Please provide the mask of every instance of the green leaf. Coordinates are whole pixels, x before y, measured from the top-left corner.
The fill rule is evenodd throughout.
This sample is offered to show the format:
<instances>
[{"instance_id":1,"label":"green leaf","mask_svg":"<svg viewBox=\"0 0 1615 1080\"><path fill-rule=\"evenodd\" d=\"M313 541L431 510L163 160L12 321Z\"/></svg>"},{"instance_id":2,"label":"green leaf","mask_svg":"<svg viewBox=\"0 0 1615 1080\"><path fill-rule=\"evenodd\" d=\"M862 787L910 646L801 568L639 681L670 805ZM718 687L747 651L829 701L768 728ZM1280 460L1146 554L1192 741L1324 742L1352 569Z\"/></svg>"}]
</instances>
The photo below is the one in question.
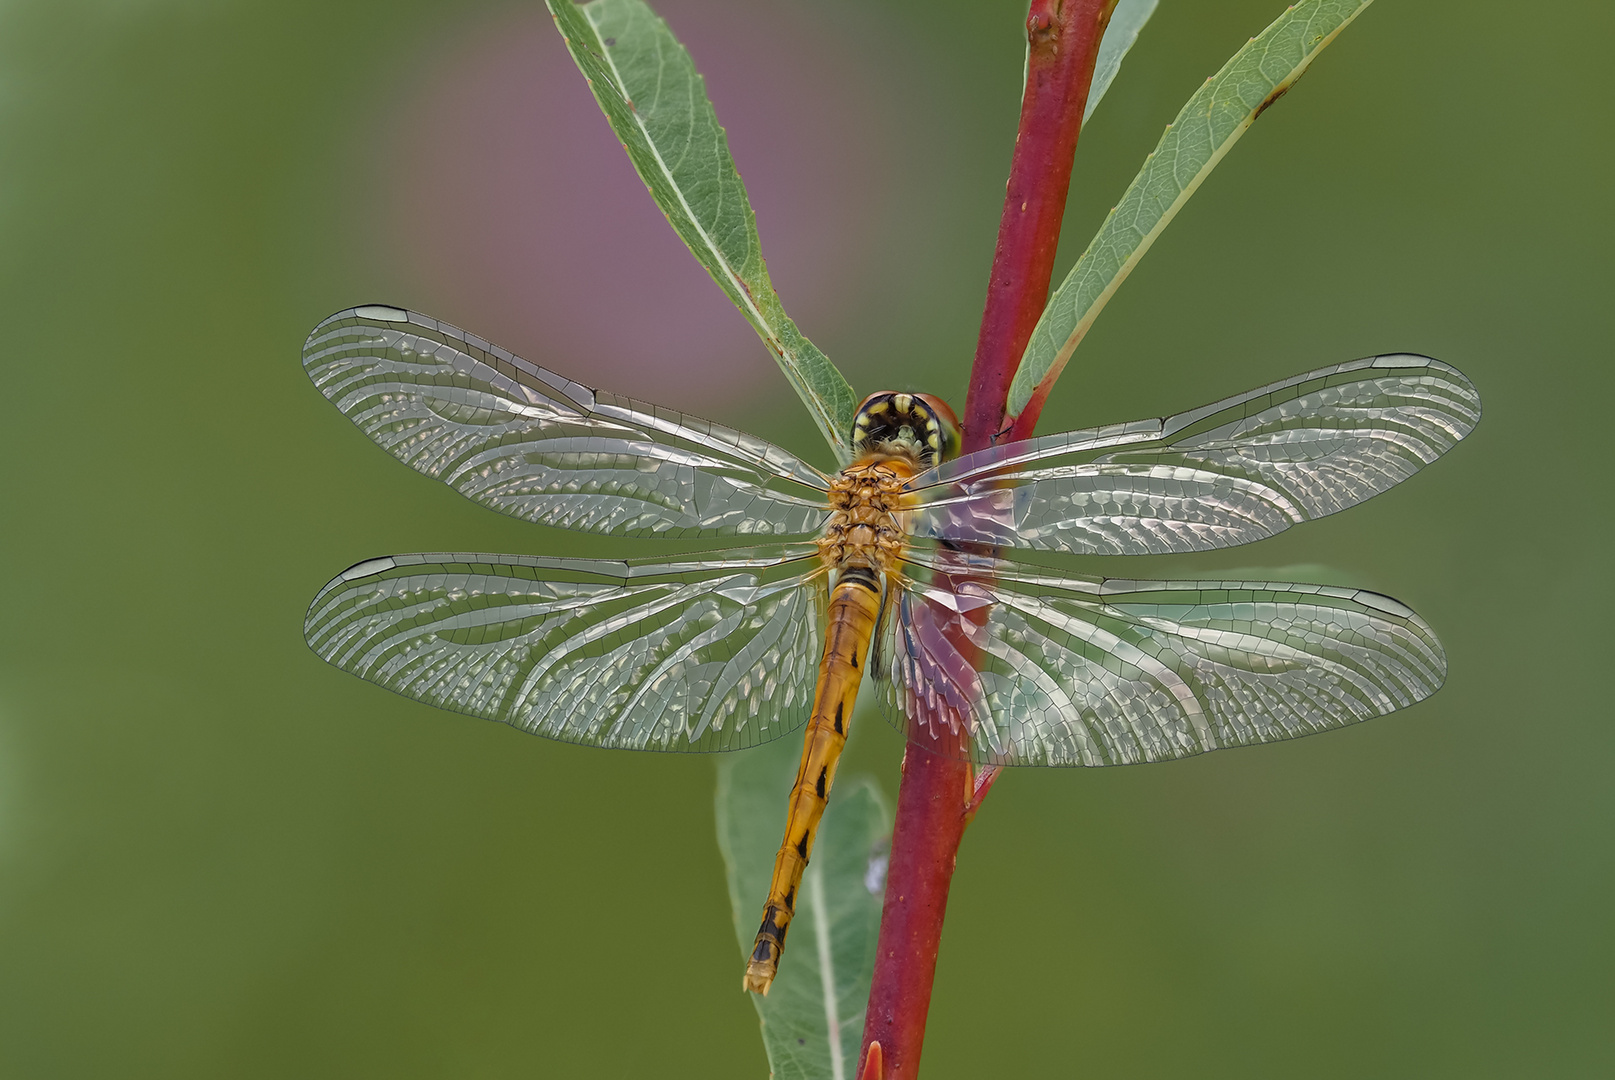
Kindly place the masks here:
<instances>
[{"instance_id":1,"label":"green leaf","mask_svg":"<svg viewBox=\"0 0 1615 1080\"><path fill-rule=\"evenodd\" d=\"M772 1071L776 1080L843 1080L854 1075L873 968L884 892L885 862L892 816L874 779L855 775L836 780L798 900L778 974L767 997L753 994ZM751 952L784 828L787 798L799 765L800 742L783 738L753 750L726 756L719 764L716 811L719 845L725 861L736 933L743 960ZM736 963L735 976L738 988L744 963Z\"/></svg>"},{"instance_id":2,"label":"green leaf","mask_svg":"<svg viewBox=\"0 0 1615 1080\"><path fill-rule=\"evenodd\" d=\"M1103 307L1172 218L1255 119L1298 80L1321 50L1372 1L1368 0L1306 0L1293 6L1243 48L1188 101L1043 311L1012 383L1005 413L1017 416L1035 395L1044 396Z\"/></svg>"},{"instance_id":3,"label":"green leaf","mask_svg":"<svg viewBox=\"0 0 1615 1080\"><path fill-rule=\"evenodd\" d=\"M1085 124L1106 92L1117 73L1124 58L1158 5L1158 0L1119 0L1113 12L1101 43L1085 108L1083 120Z\"/></svg>"},{"instance_id":4,"label":"green leaf","mask_svg":"<svg viewBox=\"0 0 1615 1080\"><path fill-rule=\"evenodd\" d=\"M691 59L664 22L642 0L600 0L580 6L565 0L546 0L573 57L638 172L677 233L756 330L807 407L842 465L849 461L849 438L855 403L851 387L820 350L804 337L783 311L762 257L754 214L701 78Z\"/></svg>"}]
</instances>

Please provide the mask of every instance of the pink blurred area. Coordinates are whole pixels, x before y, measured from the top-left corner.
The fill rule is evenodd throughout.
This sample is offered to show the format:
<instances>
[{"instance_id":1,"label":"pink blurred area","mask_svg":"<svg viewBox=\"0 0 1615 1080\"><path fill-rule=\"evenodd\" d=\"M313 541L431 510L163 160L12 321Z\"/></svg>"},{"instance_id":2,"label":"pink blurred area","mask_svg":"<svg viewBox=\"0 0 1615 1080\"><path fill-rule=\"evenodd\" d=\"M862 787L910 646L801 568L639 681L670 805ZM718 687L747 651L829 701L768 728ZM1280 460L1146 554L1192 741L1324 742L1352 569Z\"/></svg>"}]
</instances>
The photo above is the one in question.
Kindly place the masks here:
<instances>
[{"instance_id":1,"label":"pink blurred area","mask_svg":"<svg viewBox=\"0 0 1615 1080\"><path fill-rule=\"evenodd\" d=\"M716 413L761 395L788 395L782 376L754 333L663 219L601 113L544 8L535 6L457 30L412 74L386 121L366 229L378 238L373 247L409 303L589 385L698 413ZM670 2L657 5L703 74L754 206L769 270L787 310L810 338L848 316L879 260L868 257L880 240L881 209L892 187L895 121L882 113L881 71L850 30L815 9L765 0Z\"/></svg>"}]
</instances>

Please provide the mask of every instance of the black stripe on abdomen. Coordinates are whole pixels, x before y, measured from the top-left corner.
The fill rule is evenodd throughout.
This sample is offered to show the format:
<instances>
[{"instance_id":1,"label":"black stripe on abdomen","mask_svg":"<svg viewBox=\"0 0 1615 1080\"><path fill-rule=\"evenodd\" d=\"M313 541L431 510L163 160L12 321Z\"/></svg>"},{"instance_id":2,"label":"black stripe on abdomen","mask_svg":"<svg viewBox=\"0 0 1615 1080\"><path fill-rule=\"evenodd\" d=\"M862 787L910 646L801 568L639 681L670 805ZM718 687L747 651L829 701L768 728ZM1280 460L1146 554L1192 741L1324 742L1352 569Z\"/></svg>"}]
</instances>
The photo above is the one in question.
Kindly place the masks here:
<instances>
[{"instance_id":1,"label":"black stripe on abdomen","mask_svg":"<svg viewBox=\"0 0 1615 1080\"><path fill-rule=\"evenodd\" d=\"M880 592L879 581L875 571L868 567L860 566L852 566L842 570L837 579L837 587L846 584L856 584L877 594Z\"/></svg>"}]
</instances>

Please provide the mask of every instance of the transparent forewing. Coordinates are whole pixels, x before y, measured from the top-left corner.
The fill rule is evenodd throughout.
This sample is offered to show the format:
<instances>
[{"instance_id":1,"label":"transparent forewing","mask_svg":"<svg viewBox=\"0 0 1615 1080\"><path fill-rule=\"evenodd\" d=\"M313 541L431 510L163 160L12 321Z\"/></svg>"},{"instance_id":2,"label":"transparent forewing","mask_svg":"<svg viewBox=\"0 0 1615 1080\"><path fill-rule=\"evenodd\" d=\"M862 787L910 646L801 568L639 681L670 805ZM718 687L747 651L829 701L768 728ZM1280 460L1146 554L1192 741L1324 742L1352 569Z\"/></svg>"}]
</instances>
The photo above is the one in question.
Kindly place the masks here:
<instances>
[{"instance_id":1,"label":"transparent forewing","mask_svg":"<svg viewBox=\"0 0 1615 1080\"><path fill-rule=\"evenodd\" d=\"M816 533L825 521L827 478L818 470L763 440L699 420L588 389L446 324L403 309L371 305L338 313L317 326L304 346L304 365L319 390L372 439L403 462L501 513L555 526L620 535L704 536L709 535L808 536Z\"/></svg>"},{"instance_id":2,"label":"transparent forewing","mask_svg":"<svg viewBox=\"0 0 1615 1080\"><path fill-rule=\"evenodd\" d=\"M879 678L889 714L901 729L931 728L927 745L938 745L938 733L965 732L973 759L983 764L1091 766L1157 761L1233 746L1289 739L1379 716L1423 699L1439 688L1445 676L1445 655L1432 630L1409 609L1387 597L1365 591L1289 583L1191 581L1159 582L1040 575L983 557L948 574L916 567L881 641Z\"/></svg>"},{"instance_id":3,"label":"transparent forewing","mask_svg":"<svg viewBox=\"0 0 1615 1080\"><path fill-rule=\"evenodd\" d=\"M499 721L548 738L603 747L667 751L726 751L766 742L801 726L810 711L818 659L823 587L815 548L797 546L698 562L651 564L491 555L401 555L360 563L329 583L311 603L304 636L317 655L344 670L419 702Z\"/></svg>"},{"instance_id":4,"label":"transparent forewing","mask_svg":"<svg viewBox=\"0 0 1615 1080\"><path fill-rule=\"evenodd\" d=\"M1247 543L1354 505L1400 482L1450 449L1472 429L1480 416L1479 395L1460 371L1427 357L1396 354L1326 368L1170 418L1056 435L990 449L957 460L914 479L910 528L917 536L1083 554L1142 554L1198 551Z\"/></svg>"}]
</instances>

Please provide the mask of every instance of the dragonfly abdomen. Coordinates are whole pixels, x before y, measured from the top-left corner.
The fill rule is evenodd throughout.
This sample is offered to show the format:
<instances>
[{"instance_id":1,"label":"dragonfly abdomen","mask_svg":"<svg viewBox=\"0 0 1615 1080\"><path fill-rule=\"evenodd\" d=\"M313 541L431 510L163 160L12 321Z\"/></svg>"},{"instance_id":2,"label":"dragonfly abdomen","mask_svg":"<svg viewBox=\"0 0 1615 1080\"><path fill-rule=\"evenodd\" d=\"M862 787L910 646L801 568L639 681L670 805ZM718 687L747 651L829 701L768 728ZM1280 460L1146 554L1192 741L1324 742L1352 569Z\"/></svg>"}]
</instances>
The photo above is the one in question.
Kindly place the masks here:
<instances>
[{"instance_id":1,"label":"dragonfly abdomen","mask_svg":"<svg viewBox=\"0 0 1615 1080\"><path fill-rule=\"evenodd\" d=\"M742 984L746 990L766 994L776 973L788 929L795 912L795 903L845 742L867 652L882 602L883 590L878 574L868 567L856 566L843 569L830 596L825 645L816 687L814 708L805 733L803 760L791 794L784 838L778 854L762 921Z\"/></svg>"}]
</instances>

